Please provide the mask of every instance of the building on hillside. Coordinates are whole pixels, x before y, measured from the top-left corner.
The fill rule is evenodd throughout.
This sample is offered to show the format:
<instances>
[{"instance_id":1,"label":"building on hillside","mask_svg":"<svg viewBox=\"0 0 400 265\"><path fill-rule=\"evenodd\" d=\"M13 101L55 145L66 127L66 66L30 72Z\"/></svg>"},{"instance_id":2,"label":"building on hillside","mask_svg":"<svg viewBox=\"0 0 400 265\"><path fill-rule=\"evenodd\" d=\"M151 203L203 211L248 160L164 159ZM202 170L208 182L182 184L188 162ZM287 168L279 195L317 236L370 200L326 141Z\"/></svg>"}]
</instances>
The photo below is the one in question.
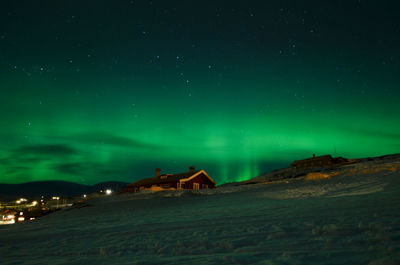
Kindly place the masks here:
<instances>
[{"instance_id":1,"label":"building on hillside","mask_svg":"<svg viewBox=\"0 0 400 265\"><path fill-rule=\"evenodd\" d=\"M314 153L312 158L310 158L301 160L297 160L291 163L291 166L297 169L301 169L314 167L318 167L331 166L346 163L348 162L348 160L342 157L334 158L333 159L331 155L325 155L316 157Z\"/></svg>"},{"instance_id":2,"label":"building on hillside","mask_svg":"<svg viewBox=\"0 0 400 265\"><path fill-rule=\"evenodd\" d=\"M186 189L195 190L211 188L215 188L216 182L203 170L196 171L194 166L189 168L189 172L177 174L161 174L161 169L157 168L156 171L156 176L152 178L143 179L128 185L123 192L137 192L143 190L150 189L163 190L174 189L179 190Z\"/></svg>"}]
</instances>

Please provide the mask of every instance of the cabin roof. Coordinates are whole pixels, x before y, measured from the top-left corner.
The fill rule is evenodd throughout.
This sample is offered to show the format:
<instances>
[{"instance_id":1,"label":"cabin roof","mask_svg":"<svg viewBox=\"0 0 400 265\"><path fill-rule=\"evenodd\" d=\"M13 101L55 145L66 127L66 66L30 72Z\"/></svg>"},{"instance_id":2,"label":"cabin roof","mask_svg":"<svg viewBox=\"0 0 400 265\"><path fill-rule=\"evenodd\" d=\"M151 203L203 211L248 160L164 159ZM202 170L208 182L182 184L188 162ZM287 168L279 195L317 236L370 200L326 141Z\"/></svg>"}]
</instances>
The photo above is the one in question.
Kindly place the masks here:
<instances>
[{"instance_id":1,"label":"cabin roof","mask_svg":"<svg viewBox=\"0 0 400 265\"><path fill-rule=\"evenodd\" d=\"M306 159L301 160L297 160L292 163L293 164L297 164L301 163L317 161L324 160L333 160L333 159L331 155L324 155L322 156L314 157Z\"/></svg>"},{"instance_id":2,"label":"cabin roof","mask_svg":"<svg viewBox=\"0 0 400 265\"><path fill-rule=\"evenodd\" d=\"M137 181L129 185L130 186L140 186L158 184L174 182L176 182L182 179L186 179L191 177L203 170L198 171L190 172L175 174L163 174L157 177L148 178Z\"/></svg>"}]
</instances>

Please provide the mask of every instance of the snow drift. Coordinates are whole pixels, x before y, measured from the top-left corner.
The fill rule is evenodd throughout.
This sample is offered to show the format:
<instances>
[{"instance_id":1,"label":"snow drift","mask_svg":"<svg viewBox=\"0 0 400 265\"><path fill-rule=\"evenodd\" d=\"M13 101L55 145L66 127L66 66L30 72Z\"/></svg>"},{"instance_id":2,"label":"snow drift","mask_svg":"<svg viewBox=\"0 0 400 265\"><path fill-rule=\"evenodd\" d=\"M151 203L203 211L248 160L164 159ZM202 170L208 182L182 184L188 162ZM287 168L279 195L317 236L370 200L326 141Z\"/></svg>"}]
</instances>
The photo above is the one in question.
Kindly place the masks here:
<instances>
[{"instance_id":1,"label":"snow drift","mask_svg":"<svg viewBox=\"0 0 400 265\"><path fill-rule=\"evenodd\" d=\"M333 177L309 181L302 179L293 179L286 182L231 186L212 190L148 192L106 197L90 201L39 219L33 222L0 227L1 264L372 264L400 264L400 171L396 166L399 161L386 161L388 170L368 171L361 165L357 165L361 171L352 171L354 167Z\"/></svg>"}]
</instances>

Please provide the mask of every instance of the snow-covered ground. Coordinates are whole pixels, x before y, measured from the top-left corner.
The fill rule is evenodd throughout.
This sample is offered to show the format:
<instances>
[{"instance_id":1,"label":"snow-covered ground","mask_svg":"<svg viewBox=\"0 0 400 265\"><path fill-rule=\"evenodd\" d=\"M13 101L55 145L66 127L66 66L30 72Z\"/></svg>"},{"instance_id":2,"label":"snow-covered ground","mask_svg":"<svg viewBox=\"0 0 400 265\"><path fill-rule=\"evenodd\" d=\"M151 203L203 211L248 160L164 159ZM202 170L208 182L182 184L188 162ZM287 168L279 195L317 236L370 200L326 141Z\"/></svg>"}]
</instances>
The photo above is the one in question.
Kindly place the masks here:
<instances>
[{"instance_id":1,"label":"snow-covered ground","mask_svg":"<svg viewBox=\"0 0 400 265\"><path fill-rule=\"evenodd\" d=\"M384 170L376 172L367 172L351 176L344 174L327 179L309 181L301 180L277 183L247 185L200 191L170 191L112 196L89 201L84 205L52 214L31 222L0 227L0 264L7 264L288 264L400 264L400 170Z\"/></svg>"}]
</instances>

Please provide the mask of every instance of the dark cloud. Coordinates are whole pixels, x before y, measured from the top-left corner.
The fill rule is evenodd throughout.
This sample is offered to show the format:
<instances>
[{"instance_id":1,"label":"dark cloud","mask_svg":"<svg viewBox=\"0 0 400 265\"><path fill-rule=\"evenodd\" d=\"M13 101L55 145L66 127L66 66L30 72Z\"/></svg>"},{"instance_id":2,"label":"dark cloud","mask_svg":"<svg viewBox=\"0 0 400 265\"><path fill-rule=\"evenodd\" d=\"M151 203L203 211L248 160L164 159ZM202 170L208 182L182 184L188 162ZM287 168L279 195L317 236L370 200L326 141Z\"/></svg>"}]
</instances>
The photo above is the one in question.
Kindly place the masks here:
<instances>
[{"instance_id":1,"label":"dark cloud","mask_svg":"<svg viewBox=\"0 0 400 265\"><path fill-rule=\"evenodd\" d=\"M163 147L156 145L148 143L143 141L127 137L120 136L116 134L105 132L100 132L92 131L90 132L69 135L60 137L61 136L47 136L46 139L52 139L58 142L67 142L79 144L83 144L104 145L111 146L132 148L149 149L155 149Z\"/></svg>"},{"instance_id":2,"label":"dark cloud","mask_svg":"<svg viewBox=\"0 0 400 265\"><path fill-rule=\"evenodd\" d=\"M92 132L88 133L80 134L71 137L71 139L76 140L80 142L93 144L108 145L112 146L136 148L148 149L152 149L159 148L158 146L130 138L102 132Z\"/></svg>"},{"instance_id":3,"label":"dark cloud","mask_svg":"<svg viewBox=\"0 0 400 265\"><path fill-rule=\"evenodd\" d=\"M368 137L385 139L392 140L396 140L400 141L400 133L396 131L389 131L372 129L368 129L350 128L342 128L344 131L355 134L359 135L363 135Z\"/></svg>"},{"instance_id":4,"label":"dark cloud","mask_svg":"<svg viewBox=\"0 0 400 265\"><path fill-rule=\"evenodd\" d=\"M87 180L98 183L98 182L116 180L120 180L122 176L126 175L126 173L117 168L110 168L109 165L99 164L101 163L85 162L73 162L69 163L56 163L49 167L54 171L56 175L60 175L64 178L74 179L78 179L81 181Z\"/></svg>"},{"instance_id":5,"label":"dark cloud","mask_svg":"<svg viewBox=\"0 0 400 265\"><path fill-rule=\"evenodd\" d=\"M12 160L8 157L3 157L1 158L0 159L0 165L6 165L4 166L12 164Z\"/></svg>"},{"instance_id":6,"label":"dark cloud","mask_svg":"<svg viewBox=\"0 0 400 265\"><path fill-rule=\"evenodd\" d=\"M52 166L52 169L58 172L59 173L72 175L79 176L94 176L99 175L108 174L112 173L112 171L104 169L104 166L100 164L91 162L74 162L70 163L62 163L56 164Z\"/></svg>"},{"instance_id":7,"label":"dark cloud","mask_svg":"<svg viewBox=\"0 0 400 265\"><path fill-rule=\"evenodd\" d=\"M70 156L75 155L79 153L76 149L68 145L62 144L38 144L36 145L27 145L21 146L15 149L9 150L7 155L0 158L0 166L5 170L7 174L12 174L16 172L21 172L26 171L30 169L39 163L43 162L47 162L63 160L64 161L68 160Z\"/></svg>"},{"instance_id":8,"label":"dark cloud","mask_svg":"<svg viewBox=\"0 0 400 265\"><path fill-rule=\"evenodd\" d=\"M59 172L64 174L77 175L85 175L88 170L88 164L86 163L64 163L62 164L58 164L53 166L53 169Z\"/></svg>"},{"instance_id":9,"label":"dark cloud","mask_svg":"<svg viewBox=\"0 0 400 265\"><path fill-rule=\"evenodd\" d=\"M396 132L392 132L374 131L369 131L368 133L372 136L377 136L381 138L384 138L392 140L396 140L400 141L400 133Z\"/></svg>"},{"instance_id":10,"label":"dark cloud","mask_svg":"<svg viewBox=\"0 0 400 265\"><path fill-rule=\"evenodd\" d=\"M60 137L45 137L49 143L23 145L6 151L0 159L0 173L10 176L32 176L36 174L37 170L44 170L46 173L53 172L54 176L68 176L72 178L80 177L80 179L84 177L106 180L119 178L128 174L125 170L125 165L120 163L120 159L113 160L104 164L100 163L96 163L96 153L93 153L96 147L101 146L124 148L124 150L141 151L156 150L162 147L129 138L102 132L89 132L91 133L67 135Z\"/></svg>"},{"instance_id":11,"label":"dark cloud","mask_svg":"<svg viewBox=\"0 0 400 265\"><path fill-rule=\"evenodd\" d=\"M5 174L9 175L13 174L17 174L22 172L26 172L26 171L31 169L30 167L22 166L15 166L11 167L8 167L6 171L5 170Z\"/></svg>"},{"instance_id":12,"label":"dark cloud","mask_svg":"<svg viewBox=\"0 0 400 265\"><path fill-rule=\"evenodd\" d=\"M29 145L20 147L16 149L14 153L17 155L43 155L58 156L62 156L73 155L78 153L77 150L65 144L39 144L37 145Z\"/></svg>"}]
</instances>

